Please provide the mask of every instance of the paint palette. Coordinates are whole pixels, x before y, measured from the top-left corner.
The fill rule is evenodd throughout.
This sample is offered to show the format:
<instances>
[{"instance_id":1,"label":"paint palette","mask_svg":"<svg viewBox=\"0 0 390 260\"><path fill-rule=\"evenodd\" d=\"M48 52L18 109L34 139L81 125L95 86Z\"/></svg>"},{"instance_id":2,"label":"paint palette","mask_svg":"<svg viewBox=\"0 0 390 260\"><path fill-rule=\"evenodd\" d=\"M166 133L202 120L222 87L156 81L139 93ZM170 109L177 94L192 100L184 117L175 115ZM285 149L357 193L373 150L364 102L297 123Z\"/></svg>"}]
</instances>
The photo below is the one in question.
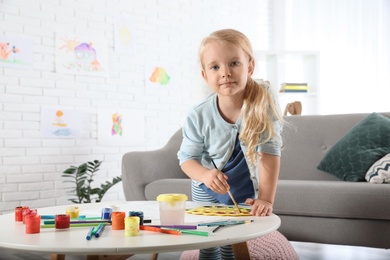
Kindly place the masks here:
<instances>
[{"instance_id":1,"label":"paint palette","mask_svg":"<svg viewBox=\"0 0 390 260\"><path fill-rule=\"evenodd\" d=\"M188 214L198 215L213 216L228 216L232 217L247 216L251 216L250 211L252 210L249 208L240 208L240 212L238 212L237 208L233 206L221 206L217 205L215 206L204 206L190 209L186 209L185 212Z\"/></svg>"}]
</instances>

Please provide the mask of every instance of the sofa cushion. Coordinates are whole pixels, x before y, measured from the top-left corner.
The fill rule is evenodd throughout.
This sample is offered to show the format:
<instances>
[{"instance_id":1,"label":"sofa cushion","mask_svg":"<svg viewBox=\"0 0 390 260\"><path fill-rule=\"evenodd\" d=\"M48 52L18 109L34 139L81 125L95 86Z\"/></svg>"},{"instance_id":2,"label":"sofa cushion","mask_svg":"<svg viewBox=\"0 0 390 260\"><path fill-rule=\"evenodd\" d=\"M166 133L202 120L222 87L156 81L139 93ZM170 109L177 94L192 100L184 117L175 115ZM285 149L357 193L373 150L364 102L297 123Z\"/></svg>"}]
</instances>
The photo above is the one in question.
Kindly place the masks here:
<instances>
[{"instance_id":1,"label":"sofa cushion","mask_svg":"<svg viewBox=\"0 0 390 260\"><path fill-rule=\"evenodd\" d=\"M367 172L365 177L367 181L367 182L376 184L389 183L390 183L390 153L385 156L373 164Z\"/></svg>"},{"instance_id":2,"label":"sofa cushion","mask_svg":"<svg viewBox=\"0 0 390 260\"><path fill-rule=\"evenodd\" d=\"M147 200L156 200L157 196L161 194L170 193L177 193L186 194L188 198L188 200L192 200L191 191L191 180L188 178L171 178L169 179L162 179L154 181L146 185L145 190L145 196Z\"/></svg>"},{"instance_id":3,"label":"sofa cushion","mask_svg":"<svg viewBox=\"0 0 390 260\"><path fill-rule=\"evenodd\" d=\"M390 205L390 190L388 185L373 185L366 182L318 181L284 180L279 180L275 198L274 209L274 214L316 217L344 218L351 219L363 219L390 220L390 208L386 205Z\"/></svg>"},{"instance_id":4,"label":"sofa cushion","mask_svg":"<svg viewBox=\"0 0 390 260\"><path fill-rule=\"evenodd\" d=\"M360 181L365 181L365 174L372 164L388 153L390 153L390 118L389 118L377 113L372 113L357 124L338 141L326 154L318 166L317 169L330 173L343 180L355 182Z\"/></svg>"}]
</instances>

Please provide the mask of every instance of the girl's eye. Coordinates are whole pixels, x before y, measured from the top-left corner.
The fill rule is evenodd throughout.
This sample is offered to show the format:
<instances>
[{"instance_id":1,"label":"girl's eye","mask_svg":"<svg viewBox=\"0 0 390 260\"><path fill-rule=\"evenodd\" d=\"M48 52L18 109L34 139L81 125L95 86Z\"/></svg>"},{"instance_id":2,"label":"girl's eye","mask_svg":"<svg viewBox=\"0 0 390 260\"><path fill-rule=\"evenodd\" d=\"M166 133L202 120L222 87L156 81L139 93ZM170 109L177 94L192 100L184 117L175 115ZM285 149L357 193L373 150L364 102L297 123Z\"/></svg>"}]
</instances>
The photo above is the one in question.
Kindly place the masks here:
<instances>
[{"instance_id":1,"label":"girl's eye","mask_svg":"<svg viewBox=\"0 0 390 260\"><path fill-rule=\"evenodd\" d=\"M212 66L211 69L212 70L218 70L219 68L219 66L215 65L216 66Z\"/></svg>"},{"instance_id":2,"label":"girl's eye","mask_svg":"<svg viewBox=\"0 0 390 260\"><path fill-rule=\"evenodd\" d=\"M235 61L231 63L231 66L236 66L240 65L240 62L239 61Z\"/></svg>"}]
</instances>

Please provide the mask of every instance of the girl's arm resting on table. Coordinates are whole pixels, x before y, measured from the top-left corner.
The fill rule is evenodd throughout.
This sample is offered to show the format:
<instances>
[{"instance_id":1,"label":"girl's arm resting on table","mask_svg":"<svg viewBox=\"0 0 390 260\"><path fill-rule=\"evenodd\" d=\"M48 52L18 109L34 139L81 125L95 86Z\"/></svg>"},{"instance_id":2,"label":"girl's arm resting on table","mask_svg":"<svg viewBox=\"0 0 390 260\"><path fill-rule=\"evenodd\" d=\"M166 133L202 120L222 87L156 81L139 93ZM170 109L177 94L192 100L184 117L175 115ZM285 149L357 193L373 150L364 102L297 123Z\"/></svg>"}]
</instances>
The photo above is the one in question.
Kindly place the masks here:
<instances>
[{"instance_id":1,"label":"girl's arm resting on table","mask_svg":"<svg viewBox=\"0 0 390 260\"><path fill-rule=\"evenodd\" d=\"M229 188L229 186L227 183L227 176L217 169L209 169L203 166L199 161L195 160L188 160L181 164L181 168L187 175L187 176L193 180L198 181L203 183L212 190L217 193L221 194L225 194Z\"/></svg>"},{"instance_id":2,"label":"girl's arm resting on table","mask_svg":"<svg viewBox=\"0 0 390 260\"><path fill-rule=\"evenodd\" d=\"M258 198L254 200L249 198L245 203L252 206L251 214L258 216L267 216L271 214L273 209L273 205L275 197L280 168L280 158L281 157L264 153L260 153L260 171L261 175L259 179L259 191Z\"/></svg>"}]
</instances>

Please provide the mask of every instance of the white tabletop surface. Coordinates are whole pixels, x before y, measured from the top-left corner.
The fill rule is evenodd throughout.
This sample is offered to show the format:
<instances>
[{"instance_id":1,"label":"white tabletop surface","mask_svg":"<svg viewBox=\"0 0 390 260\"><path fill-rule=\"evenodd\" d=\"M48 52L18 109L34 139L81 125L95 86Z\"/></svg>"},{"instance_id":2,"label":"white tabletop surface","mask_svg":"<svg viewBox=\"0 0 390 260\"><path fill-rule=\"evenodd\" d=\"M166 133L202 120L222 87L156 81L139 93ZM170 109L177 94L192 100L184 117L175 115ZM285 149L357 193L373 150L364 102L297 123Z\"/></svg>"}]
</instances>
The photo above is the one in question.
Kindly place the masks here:
<instances>
[{"instance_id":1,"label":"white tabletop surface","mask_svg":"<svg viewBox=\"0 0 390 260\"><path fill-rule=\"evenodd\" d=\"M211 232L208 237L188 234L174 235L142 230L140 230L139 236L126 237L124 230L112 230L111 226L107 226L99 238L94 237L90 240L85 240L90 227L72 227L68 229L42 228L38 234L25 234L25 225L21 222L15 222L14 213L0 215L1 230L0 235L0 247L29 251L63 254L94 255L104 254L109 255L116 255L137 254L180 251L239 243L262 236L278 229L280 225L280 218L275 215L264 217L225 217L185 214L185 224L196 225L200 223L231 219L238 220L255 220L251 223L225 227L214 233L211 231L216 227L198 227L198 230ZM159 214L158 201L123 201L121 202L110 202L87 204L79 204L80 215L93 216L100 216L102 208L116 205L120 207L120 211L125 211L127 216L129 211L144 211L144 219L151 219L153 224L159 225ZM38 214L47 215L64 214L67 205L52 207L38 208ZM188 201L185 208L193 208L208 204L201 204Z\"/></svg>"}]
</instances>

